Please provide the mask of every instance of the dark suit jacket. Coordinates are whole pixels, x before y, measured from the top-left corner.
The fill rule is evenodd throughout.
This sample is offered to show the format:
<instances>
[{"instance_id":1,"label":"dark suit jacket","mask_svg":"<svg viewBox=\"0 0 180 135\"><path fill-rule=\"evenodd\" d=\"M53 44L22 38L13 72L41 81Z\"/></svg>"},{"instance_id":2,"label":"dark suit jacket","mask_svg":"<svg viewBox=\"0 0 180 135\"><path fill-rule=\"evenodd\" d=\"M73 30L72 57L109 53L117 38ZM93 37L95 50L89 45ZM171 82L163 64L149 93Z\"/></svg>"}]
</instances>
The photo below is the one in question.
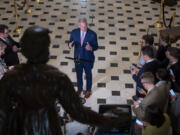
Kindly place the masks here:
<instances>
[{"instance_id":1,"label":"dark suit jacket","mask_svg":"<svg viewBox=\"0 0 180 135\"><path fill-rule=\"evenodd\" d=\"M179 92L180 94L180 63L178 60L178 62L171 66L170 69L172 69L173 72L175 77L175 81L173 82L172 83L172 88L173 88L175 92Z\"/></svg>"},{"instance_id":2,"label":"dark suit jacket","mask_svg":"<svg viewBox=\"0 0 180 135\"><path fill-rule=\"evenodd\" d=\"M12 48L14 45L18 47L19 48L20 47L19 43L18 43L15 41L9 36L8 37L9 42L7 42L0 38L0 42L1 41L7 45L6 49L5 50L5 55L3 57L7 66L9 66L19 64L19 59L16 51L15 53L12 49Z\"/></svg>"},{"instance_id":3,"label":"dark suit jacket","mask_svg":"<svg viewBox=\"0 0 180 135\"><path fill-rule=\"evenodd\" d=\"M155 76L155 74L157 70L157 69L161 67L161 63L157 60L156 59L150 62L145 64L139 71L137 75L133 75L133 78L136 83L136 87L139 87L144 89L143 84L142 86L141 79L140 78L143 73L148 72L152 72L154 75ZM155 77L155 83L156 81L157 83L156 79Z\"/></svg>"},{"instance_id":4,"label":"dark suit jacket","mask_svg":"<svg viewBox=\"0 0 180 135\"><path fill-rule=\"evenodd\" d=\"M157 51L156 58L158 60L161 62L163 68L167 68L167 67L169 63L169 59L167 58L165 53L170 46L171 45L164 46L160 45Z\"/></svg>"},{"instance_id":5,"label":"dark suit jacket","mask_svg":"<svg viewBox=\"0 0 180 135\"><path fill-rule=\"evenodd\" d=\"M71 33L70 40L70 42L74 41L74 58L78 58L84 60L86 60L94 62L95 57L93 52L98 49L98 46L97 37L96 33L89 29L88 28L84 39L84 41L82 46L81 48L80 32L80 28L76 28L78 29L74 29ZM86 47L85 49L87 42L90 44L93 50L91 51L86 50Z\"/></svg>"}]
</instances>

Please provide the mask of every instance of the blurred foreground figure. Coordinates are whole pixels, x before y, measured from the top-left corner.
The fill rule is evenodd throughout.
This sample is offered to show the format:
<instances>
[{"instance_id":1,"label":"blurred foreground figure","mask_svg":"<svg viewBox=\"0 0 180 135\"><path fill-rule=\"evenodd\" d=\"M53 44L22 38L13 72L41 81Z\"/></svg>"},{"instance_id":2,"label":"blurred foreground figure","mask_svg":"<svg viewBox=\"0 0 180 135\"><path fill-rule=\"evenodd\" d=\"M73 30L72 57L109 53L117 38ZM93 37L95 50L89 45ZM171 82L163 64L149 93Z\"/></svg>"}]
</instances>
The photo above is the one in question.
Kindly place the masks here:
<instances>
[{"instance_id":1,"label":"blurred foreground figure","mask_svg":"<svg viewBox=\"0 0 180 135\"><path fill-rule=\"evenodd\" d=\"M66 111L72 118L80 122L98 126L107 127L111 127L128 126L130 123L130 118L123 113L119 121L116 117L105 117L83 107L78 96L75 91L72 83L68 77L57 69L56 68L46 64L49 58L49 49L50 43L49 30L45 28L35 26L27 29L21 39L22 50L22 54L27 58L27 63L18 65L11 71L5 73L3 78L0 82L0 135L62 135L59 121L57 111L56 113L55 101L58 100Z\"/></svg>"}]
</instances>

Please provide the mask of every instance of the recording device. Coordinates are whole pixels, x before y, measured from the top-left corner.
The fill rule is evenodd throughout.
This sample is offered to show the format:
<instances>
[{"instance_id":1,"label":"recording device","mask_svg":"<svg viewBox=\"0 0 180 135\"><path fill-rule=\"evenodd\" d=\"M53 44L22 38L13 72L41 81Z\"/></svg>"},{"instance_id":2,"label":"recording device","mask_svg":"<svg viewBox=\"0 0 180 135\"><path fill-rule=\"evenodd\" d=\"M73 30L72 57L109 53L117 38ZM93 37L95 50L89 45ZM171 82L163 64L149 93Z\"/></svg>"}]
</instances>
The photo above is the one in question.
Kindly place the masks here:
<instances>
[{"instance_id":1,"label":"recording device","mask_svg":"<svg viewBox=\"0 0 180 135\"><path fill-rule=\"evenodd\" d=\"M142 102L141 100L137 100L137 101L140 105Z\"/></svg>"},{"instance_id":2,"label":"recording device","mask_svg":"<svg viewBox=\"0 0 180 135\"><path fill-rule=\"evenodd\" d=\"M132 95L132 99L135 101L137 101L139 99L135 94L133 97Z\"/></svg>"},{"instance_id":3,"label":"recording device","mask_svg":"<svg viewBox=\"0 0 180 135\"><path fill-rule=\"evenodd\" d=\"M172 70L173 69L169 69L171 75L174 76L174 74Z\"/></svg>"},{"instance_id":4,"label":"recording device","mask_svg":"<svg viewBox=\"0 0 180 135\"><path fill-rule=\"evenodd\" d=\"M140 100L139 99L135 94L133 97L132 95L132 99L140 104L141 104L142 101Z\"/></svg>"},{"instance_id":5,"label":"recording device","mask_svg":"<svg viewBox=\"0 0 180 135\"><path fill-rule=\"evenodd\" d=\"M130 70L136 72L135 66L131 65L130 68Z\"/></svg>"},{"instance_id":6,"label":"recording device","mask_svg":"<svg viewBox=\"0 0 180 135\"><path fill-rule=\"evenodd\" d=\"M176 96L175 92L171 89L169 91L172 96Z\"/></svg>"},{"instance_id":7,"label":"recording device","mask_svg":"<svg viewBox=\"0 0 180 135\"><path fill-rule=\"evenodd\" d=\"M141 120L136 119L136 123L141 126L143 126L143 122L139 121Z\"/></svg>"},{"instance_id":8,"label":"recording device","mask_svg":"<svg viewBox=\"0 0 180 135\"><path fill-rule=\"evenodd\" d=\"M137 67L137 64L133 64L135 63L131 64L136 67Z\"/></svg>"},{"instance_id":9,"label":"recording device","mask_svg":"<svg viewBox=\"0 0 180 135\"><path fill-rule=\"evenodd\" d=\"M133 63L132 65L139 69L143 68L139 65Z\"/></svg>"},{"instance_id":10,"label":"recording device","mask_svg":"<svg viewBox=\"0 0 180 135\"><path fill-rule=\"evenodd\" d=\"M137 86L137 89L140 93L142 89L143 88L138 87Z\"/></svg>"}]
</instances>

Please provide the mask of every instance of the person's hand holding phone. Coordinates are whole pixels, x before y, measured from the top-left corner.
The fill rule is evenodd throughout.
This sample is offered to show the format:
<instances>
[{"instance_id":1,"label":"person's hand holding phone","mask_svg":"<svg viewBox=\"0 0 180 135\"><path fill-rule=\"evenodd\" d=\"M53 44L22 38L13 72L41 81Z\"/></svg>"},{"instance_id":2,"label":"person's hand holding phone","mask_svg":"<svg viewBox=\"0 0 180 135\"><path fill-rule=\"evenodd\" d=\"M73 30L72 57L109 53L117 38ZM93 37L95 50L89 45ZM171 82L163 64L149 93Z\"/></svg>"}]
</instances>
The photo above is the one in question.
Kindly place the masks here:
<instances>
[{"instance_id":1,"label":"person's hand holding phone","mask_svg":"<svg viewBox=\"0 0 180 135\"><path fill-rule=\"evenodd\" d=\"M169 69L170 74L172 81L175 81L175 78L174 73L172 69Z\"/></svg>"},{"instance_id":2,"label":"person's hand holding phone","mask_svg":"<svg viewBox=\"0 0 180 135\"><path fill-rule=\"evenodd\" d=\"M129 71L131 71L131 75L135 75L137 73L135 71L131 70Z\"/></svg>"},{"instance_id":3,"label":"person's hand holding phone","mask_svg":"<svg viewBox=\"0 0 180 135\"><path fill-rule=\"evenodd\" d=\"M136 123L138 127L139 128L143 129L144 128L144 124L143 121L138 120L140 119L136 119Z\"/></svg>"},{"instance_id":4,"label":"person's hand holding phone","mask_svg":"<svg viewBox=\"0 0 180 135\"><path fill-rule=\"evenodd\" d=\"M130 69L132 75L136 74L136 68L133 64L132 66L131 64Z\"/></svg>"},{"instance_id":5,"label":"person's hand holding phone","mask_svg":"<svg viewBox=\"0 0 180 135\"><path fill-rule=\"evenodd\" d=\"M146 96L147 94L145 90L141 89L137 90L139 91L139 93Z\"/></svg>"},{"instance_id":6,"label":"person's hand holding phone","mask_svg":"<svg viewBox=\"0 0 180 135\"><path fill-rule=\"evenodd\" d=\"M139 103L137 101L133 101L134 106L137 107L139 106Z\"/></svg>"},{"instance_id":7,"label":"person's hand holding phone","mask_svg":"<svg viewBox=\"0 0 180 135\"><path fill-rule=\"evenodd\" d=\"M170 89L169 91L171 99L174 100L176 97L176 93L172 90L174 89Z\"/></svg>"}]
</instances>

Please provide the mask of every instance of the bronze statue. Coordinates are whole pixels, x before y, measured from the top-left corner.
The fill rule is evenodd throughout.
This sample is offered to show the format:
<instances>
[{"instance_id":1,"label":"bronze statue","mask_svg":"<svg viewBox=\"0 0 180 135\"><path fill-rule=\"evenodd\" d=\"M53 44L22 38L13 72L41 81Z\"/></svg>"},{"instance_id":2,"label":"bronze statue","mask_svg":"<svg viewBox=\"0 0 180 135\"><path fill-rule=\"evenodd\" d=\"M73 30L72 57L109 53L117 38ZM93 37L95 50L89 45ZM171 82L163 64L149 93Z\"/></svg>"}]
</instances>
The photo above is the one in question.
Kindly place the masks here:
<instances>
[{"instance_id":1,"label":"bronze statue","mask_svg":"<svg viewBox=\"0 0 180 135\"><path fill-rule=\"evenodd\" d=\"M55 102L58 99L65 110L72 118L80 122L98 126L103 127L109 127L128 126L130 123L130 118L123 113L119 121L114 117L105 117L95 112L83 107L77 94L76 93L72 83L66 74L62 73L56 68L47 64L46 64L49 58L49 49L50 43L49 30L42 27L34 26L26 29L20 41L22 47L21 49L22 53L27 59L27 63L18 65L13 70L6 73L0 82L0 134L3 135L62 135L61 131L60 124L58 120L58 115L56 111Z\"/></svg>"}]
</instances>

